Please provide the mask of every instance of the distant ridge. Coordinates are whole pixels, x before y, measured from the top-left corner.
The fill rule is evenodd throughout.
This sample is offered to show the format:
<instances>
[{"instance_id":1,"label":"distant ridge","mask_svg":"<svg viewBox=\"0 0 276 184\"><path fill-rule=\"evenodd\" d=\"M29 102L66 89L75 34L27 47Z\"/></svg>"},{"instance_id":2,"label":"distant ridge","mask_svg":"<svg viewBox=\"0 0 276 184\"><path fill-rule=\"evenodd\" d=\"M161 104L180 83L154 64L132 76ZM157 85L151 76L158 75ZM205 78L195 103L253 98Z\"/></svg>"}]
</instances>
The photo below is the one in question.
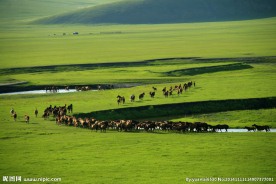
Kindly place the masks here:
<instances>
[{"instance_id":1,"label":"distant ridge","mask_svg":"<svg viewBox=\"0 0 276 184\"><path fill-rule=\"evenodd\" d=\"M85 24L100 24L104 23L121 24L150 24L173 23L207 22L220 21L226 21L243 20L263 18L272 17L276 16L276 0L127 0L116 3L112 3L79 10L65 14L46 18L35 21L35 23L44 24L74 24L78 23Z\"/></svg>"}]
</instances>

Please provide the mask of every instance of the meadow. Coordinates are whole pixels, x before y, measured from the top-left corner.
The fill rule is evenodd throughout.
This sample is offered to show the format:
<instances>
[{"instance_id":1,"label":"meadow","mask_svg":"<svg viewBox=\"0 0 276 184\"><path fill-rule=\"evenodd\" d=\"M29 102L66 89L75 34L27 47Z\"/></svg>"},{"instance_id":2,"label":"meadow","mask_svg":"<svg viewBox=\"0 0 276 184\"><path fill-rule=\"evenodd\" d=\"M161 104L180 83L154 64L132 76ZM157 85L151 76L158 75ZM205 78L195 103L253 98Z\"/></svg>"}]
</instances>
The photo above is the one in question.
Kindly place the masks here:
<instances>
[{"instance_id":1,"label":"meadow","mask_svg":"<svg viewBox=\"0 0 276 184\"><path fill-rule=\"evenodd\" d=\"M104 133L96 133L86 129L70 127L58 126L53 122L43 121L39 118L33 118L30 124L25 124L25 122L13 122L13 120L6 121L1 123L1 135L1 155L4 159L1 162L0 171L2 175L18 175L24 177L47 177L62 178L61 183L186 183L186 178L201 177L271 177L275 176L275 156L273 156L275 148L275 137L274 133L259 132L255 133L221 133L183 134L158 132L154 133L130 133L111 131Z\"/></svg>"},{"instance_id":2,"label":"meadow","mask_svg":"<svg viewBox=\"0 0 276 184\"><path fill-rule=\"evenodd\" d=\"M268 125L276 129L275 105L276 79L275 55L276 43L276 18L240 21L179 24L133 25L37 25L30 22L35 18L54 14L61 6L60 2L56 4L47 3L44 11L39 10L28 14L28 1L24 0L19 8L19 15L15 13L10 17L2 16L0 30L0 92L11 90L38 89L53 85L63 87L69 85L72 89L77 85L126 85L132 87L71 93L66 94L52 93L37 95L0 95L0 153L2 160L0 166L0 176L41 177L62 177L61 183L185 183L186 177L275 177L275 133L269 132L233 133L181 133L155 131L154 133L138 132L118 132L110 129L105 133L96 132L86 129L56 125L52 116L48 121L41 117L44 109L50 105L74 104L74 116L100 115L103 111L120 112L139 114L139 107L151 110L160 105L172 105L215 101L248 100L257 98L261 100L272 99L270 106L265 108L260 102L257 109L247 109L246 104L242 110L237 109L207 113L203 112L193 114L173 113L169 116L162 116L157 111L152 114L146 111L138 120L164 120L196 122L203 121L213 125L223 123L233 128L240 128L254 124ZM195 81L196 85L181 95L174 94L168 98L164 97L161 90L166 87L182 84L189 81ZM129 99L131 94L138 95L143 92L147 93L144 99L131 103ZM64 6L64 11L73 9L78 1L70 0ZM116 99L117 95L126 96L126 104L118 105ZM19 119L15 122L10 115L10 108L15 108ZM148 94L154 85L157 89L155 98L150 98ZM25 84L10 86L6 83L27 81ZM24 122L24 114L30 115L30 125ZM35 117L34 111L37 107L40 116ZM82 6L87 6L86 1L81 1ZM100 1L92 0L90 3L100 3ZM80 35L72 35L77 30ZM1 14L8 10L1 10Z\"/></svg>"},{"instance_id":3,"label":"meadow","mask_svg":"<svg viewBox=\"0 0 276 184\"><path fill-rule=\"evenodd\" d=\"M58 65L116 62L139 61L151 59L166 58L191 57L216 58L275 56L275 19L275 18L243 21L207 23L144 25L100 25L96 26L90 25L35 25L31 24L17 25L1 25L0 34L1 43L0 48L1 52L0 59L2 62L0 68L7 68ZM76 31L80 32L78 36L71 34ZM65 37L62 33L66 33Z\"/></svg>"}]
</instances>

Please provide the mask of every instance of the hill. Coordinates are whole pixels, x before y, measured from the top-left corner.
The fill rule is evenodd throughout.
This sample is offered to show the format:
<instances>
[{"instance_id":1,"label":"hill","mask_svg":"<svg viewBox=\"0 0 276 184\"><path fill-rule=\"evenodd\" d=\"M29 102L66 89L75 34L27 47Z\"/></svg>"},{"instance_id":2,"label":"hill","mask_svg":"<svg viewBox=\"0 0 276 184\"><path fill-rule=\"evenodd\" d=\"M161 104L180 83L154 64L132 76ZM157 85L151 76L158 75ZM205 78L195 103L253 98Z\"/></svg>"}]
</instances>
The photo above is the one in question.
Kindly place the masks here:
<instances>
[{"instance_id":1,"label":"hill","mask_svg":"<svg viewBox=\"0 0 276 184\"><path fill-rule=\"evenodd\" d=\"M112 3L81 9L76 11L39 20L35 23L48 24L65 24L80 23L85 24L104 23L127 24L149 24L172 23L202 22L223 21L244 20L262 18L272 17L276 16L276 0L198 0L136 0L132 1L126 0L119 2Z\"/></svg>"},{"instance_id":2,"label":"hill","mask_svg":"<svg viewBox=\"0 0 276 184\"><path fill-rule=\"evenodd\" d=\"M50 0L42 0L44 1L38 0L1 0L0 3L0 23L6 22L11 23L11 21L18 21L34 19L40 18L42 17L56 15L58 11L59 15L60 14L68 12L87 7L90 7L102 4L114 2L120 0L104 0L106 1L98 0L60 0L56 1Z\"/></svg>"}]
</instances>

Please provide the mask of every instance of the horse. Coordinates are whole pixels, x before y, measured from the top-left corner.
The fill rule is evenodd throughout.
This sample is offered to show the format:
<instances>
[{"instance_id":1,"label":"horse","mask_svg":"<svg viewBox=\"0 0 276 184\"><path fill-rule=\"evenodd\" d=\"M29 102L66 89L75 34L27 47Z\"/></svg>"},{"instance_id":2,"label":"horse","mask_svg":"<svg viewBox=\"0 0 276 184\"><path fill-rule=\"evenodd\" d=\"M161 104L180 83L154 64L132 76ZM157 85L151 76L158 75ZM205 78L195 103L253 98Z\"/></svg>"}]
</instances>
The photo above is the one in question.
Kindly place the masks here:
<instances>
[{"instance_id":1,"label":"horse","mask_svg":"<svg viewBox=\"0 0 276 184\"><path fill-rule=\"evenodd\" d=\"M30 117L27 115L25 115L25 119L26 123L29 123Z\"/></svg>"},{"instance_id":2,"label":"horse","mask_svg":"<svg viewBox=\"0 0 276 184\"><path fill-rule=\"evenodd\" d=\"M35 115L37 118L38 112L37 107L35 111Z\"/></svg>"},{"instance_id":3,"label":"horse","mask_svg":"<svg viewBox=\"0 0 276 184\"><path fill-rule=\"evenodd\" d=\"M253 127L249 127L245 126L244 128L248 130L248 131L252 131L251 130L255 132L256 130L256 128L252 126Z\"/></svg>"},{"instance_id":4,"label":"horse","mask_svg":"<svg viewBox=\"0 0 276 184\"><path fill-rule=\"evenodd\" d=\"M135 100L135 95L133 93L130 98L131 102L134 102Z\"/></svg>"},{"instance_id":5,"label":"horse","mask_svg":"<svg viewBox=\"0 0 276 184\"><path fill-rule=\"evenodd\" d=\"M266 132L270 131L269 125L268 127L267 125L261 126L255 124L251 126L256 127L257 130L260 131L265 130Z\"/></svg>"},{"instance_id":6,"label":"horse","mask_svg":"<svg viewBox=\"0 0 276 184\"><path fill-rule=\"evenodd\" d=\"M166 91L163 93L166 98L168 97L169 93L169 91Z\"/></svg>"},{"instance_id":7,"label":"horse","mask_svg":"<svg viewBox=\"0 0 276 184\"><path fill-rule=\"evenodd\" d=\"M14 111L13 107L10 111L10 114L13 115L15 111Z\"/></svg>"},{"instance_id":8,"label":"horse","mask_svg":"<svg viewBox=\"0 0 276 184\"><path fill-rule=\"evenodd\" d=\"M101 121L103 122L99 122L99 127L101 131L102 132L106 132L106 130L108 127L108 121Z\"/></svg>"},{"instance_id":9,"label":"horse","mask_svg":"<svg viewBox=\"0 0 276 184\"><path fill-rule=\"evenodd\" d=\"M12 115L14 119L15 122L17 118L17 114L14 110L14 113Z\"/></svg>"},{"instance_id":10,"label":"horse","mask_svg":"<svg viewBox=\"0 0 276 184\"><path fill-rule=\"evenodd\" d=\"M144 92L139 95L139 100L142 100L144 97L145 93Z\"/></svg>"},{"instance_id":11,"label":"horse","mask_svg":"<svg viewBox=\"0 0 276 184\"><path fill-rule=\"evenodd\" d=\"M122 102L124 105L125 101L125 97L123 96L118 95L117 97L117 101L118 105Z\"/></svg>"},{"instance_id":12,"label":"horse","mask_svg":"<svg viewBox=\"0 0 276 184\"><path fill-rule=\"evenodd\" d=\"M215 130L220 130L222 133L222 129L225 129L226 131L227 132L229 128L229 126L225 124L221 124L223 125L219 124L215 126L213 126L214 131Z\"/></svg>"},{"instance_id":13,"label":"horse","mask_svg":"<svg viewBox=\"0 0 276 184\"><path fill-rule=\"evenodd\" d=\"M151 98L154 98L155 94L155 92L149 92Z\"/></svg>"},{"instance_id":14,"label":"horse","mask_svg":"<svg viewBox=\"0 0 276 184\"><path fill-rule=\"evenodd\" d=\"M73 105L71 103L67 108L67 109L69 113L73 112Z\"/></svg>"}]
</instances>

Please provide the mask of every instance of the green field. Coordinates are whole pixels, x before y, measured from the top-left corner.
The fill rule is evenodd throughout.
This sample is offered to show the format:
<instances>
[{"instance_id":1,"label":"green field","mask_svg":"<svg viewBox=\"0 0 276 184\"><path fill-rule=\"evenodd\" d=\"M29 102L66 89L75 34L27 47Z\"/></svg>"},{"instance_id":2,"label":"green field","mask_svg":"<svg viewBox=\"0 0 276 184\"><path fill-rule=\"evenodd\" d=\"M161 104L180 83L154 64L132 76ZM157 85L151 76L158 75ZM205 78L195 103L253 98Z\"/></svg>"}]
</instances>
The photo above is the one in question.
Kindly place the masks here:
<instances>
[{"instance_id":1,"label":"green field","mask_svg":"<svg viewBox=\"0 0 276 184\"><path fill-rule=\"evenodd\" d=\"M275 148L275 137L274 133L219 133L196 134L154 133L119 133L115 131L109 131L106 133L97 133L83 129L70 127L58 126L53 122L42 121L38 119L33 118L31 123L27 125L23 122L6 121L0 125L6 131L1 131L1 154L3 158L0 170L2 175L19 175L23 177L45 177L62 178L62 183L181 183L185 183L186 177L271 177L275 176L275 155L273 156Z\"/></svg>"},{"instance_id":2,"label":"green field","mask_svg":"<svg viewBox=\"0 0 276 184\"><path fill-rule=\"evenodd\" d=\"M137 120L205 122L212 125L227 124L232 128L242 128L253 124L268 125L272 128L276 128L275 104L276 82L276 17L271 18L239 21L171 24L112 25L108 24L90 25L73 24L47 25L36 25L32 21L39 18L72 11L79 7L95 6L104 2L99 0L81 1L43 1L21 0L21 6L15 6L18 1L2 0L0 4L0 92L40 89L53 85L59 88L81 86L114 85L116 89L106 90L94 90L82 92L14 95L0 95L0 153L2 160L0 164L0 176L20 176L27 178L53 177L62 179L61 183L173 183L187 183L186 178L225 177L237 178L252 177L276 177L275 132L225 133L183 133L157 130L151 133L142 131L120 132L108 129L106 133L97 132L87 129L56 125L54 116L45 121L42 117L43 110L50 105L60 106L73 104L75 112L69 115L80 117L95 117L108 120L125 117ZM172 95L165 99L161 90L165 87L170 88L193 80L197 84L178 96L175 90ZM126 96L126 103L117 105L117 95ZM16 123L10 115L10 108L14 108L18 115ZM154 85L157 89L155 97L150 99L149 93ZM24 115L30 115L30 125L24 122ZM131 103L129 98L132 94L136 94L136 101ZM138 100L138 95L145 92L144 100ZM37 108L39 112L37 119L33 112ZM18 85L8 85L8 83L24 82ZM77 30L80 35L72 35ZM118 0L110 0L105 2L114 2Z\"/></svg>"},{"instance_id":3,"label":"green field","mask_svg":"<svg viewBox=\"0 0 276 184\"><path fill-rule=\"evenodd\" d=\"M276 38L274 33L276 33L275 18L255 20L230 22L208 23L175 24L147 25L107 25L93 26L75 25L71 26L67 25L55 26L47 25L21 25L23 26L4 25L0 30L0 35L1 43L0 48L1 52L0 59L2 61L1 68L8 68L38 66L90 63L138 61L150 59L163 58L190 57L217 58L242 57L275 56L275 44ZM76 31L80 32L78 36L71 35ZM65 37L62 33L66 33Z\"/></svg>"}]
</instances>

